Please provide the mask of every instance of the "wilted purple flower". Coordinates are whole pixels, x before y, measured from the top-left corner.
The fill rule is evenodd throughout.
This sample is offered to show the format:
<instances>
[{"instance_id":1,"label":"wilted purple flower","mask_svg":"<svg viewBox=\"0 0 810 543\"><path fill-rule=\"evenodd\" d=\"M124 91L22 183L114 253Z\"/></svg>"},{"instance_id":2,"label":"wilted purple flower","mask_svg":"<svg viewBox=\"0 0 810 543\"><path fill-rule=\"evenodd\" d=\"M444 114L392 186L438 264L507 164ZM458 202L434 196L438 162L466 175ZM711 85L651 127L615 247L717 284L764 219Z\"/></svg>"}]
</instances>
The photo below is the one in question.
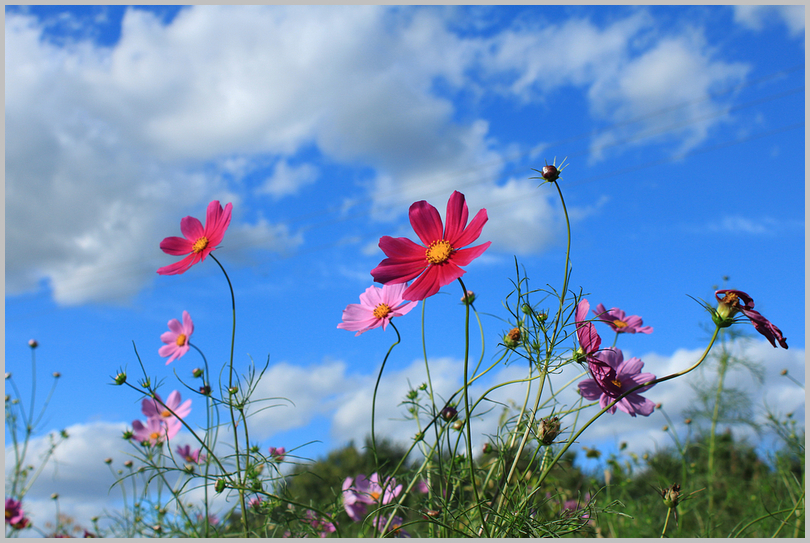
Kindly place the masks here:
<instances>
[{"instance_id":1,"label":"wilted purple flower","mask_svg":"<svg viewBox=\"0 0 810 543\"><path fill-rule=\"evenodd\" d=\"M644 362L634 357L624 362L622 351L616 348L609 348L601 351L594 356L611 369L610 375L601 376L597 375L594 379L587 379L579 383L578 387L581 395L588 400L600 400L600 408L604 408L628 390L644 383L655 379L655 375L648 373L640 373ZM612 414L616 412L616 407L634 417L638 414L648 416L654 411L655 403L639 394L649 389L652 385L641 388L622 399L607 411Z\"/></svg>"},{"instance_id":2,"label":"wilted purple flower","mask_svg":"<svg viewBox=\"0 0 810 543\"><path fill-rule=\"evenodd\" d=\"M653 328L649 326L642 327L643 321L641 317L637 315L626 316L624 311L615 307L608 310L600 303L593 312L601 322L606 322L616 333L643 333L648 334L652 333Z\"/></svg>"},{"instance_id":3,"label":"wilted purple flower","mask_svg":"<svg viewBox=\"0 0 810 543\"><path fill-rule=\"evenodd\" d=\"M743 313L751 322L756 330L762 335L776 348L776 340L783 348L788 349L787 341L782 334L781 330L758 312L753 309L755 305L753 299L743 291L723 289L716 291L715 296L718 302L718 307L715 313L715 322L721 326L730 326L733 321L733 317L739 312ZM745 304L740 304L741 299Z\"/></svg>"}]
</instances>

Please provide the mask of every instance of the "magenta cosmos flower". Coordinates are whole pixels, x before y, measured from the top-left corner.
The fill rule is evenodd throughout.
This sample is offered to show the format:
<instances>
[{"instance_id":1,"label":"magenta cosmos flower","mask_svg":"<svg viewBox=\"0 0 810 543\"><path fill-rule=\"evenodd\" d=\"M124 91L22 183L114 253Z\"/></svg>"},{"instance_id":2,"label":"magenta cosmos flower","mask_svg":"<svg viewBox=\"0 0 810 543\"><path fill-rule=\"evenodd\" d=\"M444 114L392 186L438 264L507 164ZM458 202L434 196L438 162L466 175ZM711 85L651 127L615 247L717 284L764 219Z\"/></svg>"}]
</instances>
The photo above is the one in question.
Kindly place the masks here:
<instances>
[{"instance_id":1,"label":"magenta cosmos flower","mask_svg":"<svg viewBox=\"0 0 810 543\"><path fill-rule=\"evenodd\" d=\"M634 357L624 362L622 351L616 348L607 348L593 356L598 359L613 370L607 374L596 374L593 379L588 379L579 383L578 387L581 395L588 400L599 400L600 407L604 408L628 390L644 383L655 379L655 375L648 373L640 373L644 362ZM655 405L651 400L644 398L640 394L655 385L651 385L639 389L622 399L607 411L612 414L616 412L616 407L634 417L638 414L648 416L653 412Z\"/></svg>"},{"instance_id":2,"label":"magenta cosmos flower","mask_svg":"<svg viewBox=\"0 0 810 543\"><path fill-rule=\"evenodd\" d=\"M183 311L182 317L183 321L182 324L176 319L172 319L168 321L169 331L162 334L160 339L166 344L159 349L159 355L163 357L169 357L165 365L167 365L176 359L180 358L186 354L190 348L190 338L194 331L194 324L187 311Z\"/></svg>"},{"instance_id":3,"label":"magenta cosmos flower","mask_svg":"<svg viewBox=\"0 0 810 543\"><path fill-rule=\"evenodd\" d=\"M608 324L616 333L641 333L648 334L652 333L653 328L649 326L642 327L643 321L641 317L636 315L627 316L623 310L614 307L608 310L600 303L593 312L600 321Z\"/></svg>"},{"instance_id":4,"label":"magenta cosmos flower","mask_svg":"<svg viewBox=\"0 0 810 543\"><path fill-rule=\"evenodd\" d=\"M177 454L186 462L196 464L198 464L205 461L206 458L205 455L201 455L201 449L192 450L188 444L184 446L179 446L176 450Z\"/></svg>"},{"instance_id":5,"label":"magenta cosmos flower","mask_svg":"<svg viewBox=\"0 0 810 543\"><path fill-rule=\"evenodd\" d=\"M20 525L27 525L26 519L22 508L21 502L12 498L5 498L5 522L15 528Z\"/></svg>"},{"instance_id":6,"label":"magenta cosmos flower","mask_svg":"<svg viewBox=\"0 0 810 543\"><path fill-rule=\"evenodd\" d=\"M380 239L379 246L387 256L371 273L375 281L381 283L404 283L415 278L413 282L404 292L403 299L418 301L433 295L442 287L461 277L466 272L459 267L468 264L483 253L492 242L487 242L478 246L462 249L476 240L488 219L486 209L481 209L467 226L468 208L463 194L455 190L447 203L446 224L443 231L441 218L436 208L425 201L416 202L409 207L409 218L412 226L424 246L420 246L409 239L384 236Z\"/></svg>"},{"instance_id":7,"label":"magenta cosmos flower","mask_svg":"<svg viewBox=\"0 0 810 543\"><path fill-rule=\"evenodd\" d=\"M205 228L197 218L188 216L181 219L181 231L184 237L166 237L160 244L160 248L166 253L172 255L189 255L180 261L158 269L157 273L162 275L181 274L188 270L193 265L203 261L216 247L222 240L231 220L232 203L228 203L223 210L220 202L215 200L208 205Z\"/></svg>"},{"instance_id":8,"label":"magenta cosmos flower","mask_svg":"<svg viewBox=\"0 0 810 543\"><path fill-rule=\"evenodd\" d=\"M364 293L360 295L360 304L349 304L343 312L342 321L336 328L357 332L356 336L374 328L382 326L384 331L393 317L403 316L417 305L417 301L405 302L402 295L408 285L403 283L383 285L382 289L373 285L367 288Z\"/></svg>"},{"instance_id":9,"label":"magenta cosmos flower","mask_svg":"<svg viewBox=\"0 0 810 543\"><path fill-rule=\"evenodd\" d=\"M361 521L366 512L366 504L388 504L402 493L403 485L397 485L395 478L388 478L381 482L376 472L368 478L361 474L354 479L348 476L342 485L344 506L351 519L357 522Z\"/></svg>"},{"instance_id":10,"label":"magenta cosmos flower","mask_svg":"<svg viewBox=\"0 0 810 543\"><path fill-rule=\"evenodd\" d=\"M587 316L590 309L589 303L586 299L582 299L578 304L575 313L576 332L580 347L577 352L577 356L585 359L589 371L595 383L601 387L603 382L612 380L616 378L615 370L600 359L597 355L600 349L601 343L601 339L593 323L587 320ZM607 393L607 389L603 392Z\"/></svg>"},{"instance_id":11,"label":"magenta cosmos flower","mask_svg":"<svg viewBox=\"0 0 810 543\"><path fill-rule=\"evenodd\" d=\"M178 420L184 418L191 412L191 398L181 404L181 392L174 390L168 397L165 404L160 396L156 393L154 399L147 398L142 401L142 413L146 416L148 420L156 419L162 422L167 428L168 439L173 438L179 431L183 424Z\"/></svg>"},{"instance_id":12,"label":"magenta cosmos flower","mask_svg":"<svg viewBox=\"0 0 810 543\"><path fill-rule=\"evenodd\" d=\"M743 313L751 322L756 330L767 339L775 349L777 340L783 348L788 349L786 339L782 334L781 330L758 312L753 309L755 305L753 300L749 295L741 291L724 289L716 291L715 295L718 302L718 307L715 314L720 318L721 323L725 322L728 327L732 322L733 317L739 312ZM743 304L739 303L742 299Z\"/></svg>"},{"instance_id":13,"label":"magenta cosmos flower","mask_svg":"<svg viewBox=\"0 0 810 543\"><path fill-rule=\"evenodd\" d=\"M277 461L281 462L285 459L286 449L283 447L276 448L274 447L269 447L269 452L272 458Z\"/></svg>"}]
</instances>

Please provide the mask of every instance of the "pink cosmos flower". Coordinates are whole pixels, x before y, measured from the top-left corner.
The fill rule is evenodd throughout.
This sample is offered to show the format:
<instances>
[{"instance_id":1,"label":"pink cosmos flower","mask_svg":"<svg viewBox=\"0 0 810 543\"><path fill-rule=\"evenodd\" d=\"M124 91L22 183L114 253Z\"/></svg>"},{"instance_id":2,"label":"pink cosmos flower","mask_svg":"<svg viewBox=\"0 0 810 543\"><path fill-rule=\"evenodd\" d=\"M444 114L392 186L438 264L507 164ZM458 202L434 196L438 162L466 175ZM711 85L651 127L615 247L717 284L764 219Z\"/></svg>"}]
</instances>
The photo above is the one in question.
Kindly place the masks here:
<instances>
[{"instance_id":1,"label":"pink cosmos flower","mask_svg":"<svg viewBox=\"0 0 810 543\"><path fill-rule=\"evenodd\" d=\"M284 461L286 450L284 447L277 448L273 447L269 447L269 452L272 458L280 462Z\"/></svg>"},{"instance_id":2,"label":"pink cosmos flower","mask_svg":"<svg viewBox=\"0 0 810 543\"><path fill-rule=\"evenodd\" d=\"M366 504L370 503L369 498L366 494L359 491L353 485L353 477L347 477L342 486L342 493L344 508L351 519L356 522L361 522L365 516L367 509ZM365 482L365 476L361 475L357 477L359 486L361 486L361 478Z\"/></svg>"},{"instance_id":3,"label":"pink cosmos flower","mask_svg":"<svg viewBox=\"0 0 810 543\"><path fill-rule=\"evenodd\" d=\"M169 357L165 365L167 365L176 359L180 358L186 354L190 348L190 338L194 331L194 327L192 319L187 311L183 311L183 321L182 325L177 319L172 319L167 322L170 331L162 333L161 340L165 345L159 349L159 355L163 357Z\"/></svg>"},{"instance_id":4,"label":"pink cosmos flower","mask_svg":"<svg viewBox=\"0 0 810 543\"><path fill-rule=\"evenodd\" d=\"M337 328L357 332L356 336L374 328L382 326L384 331L393 317L403 316L417 305L416 301L405 302L402 295L408 285L403 284L387 284L380 288L373 285L367 288L364 293L360 295L360 304L349 304L343 312L342 322L338 324Z\"/></svg>"},{"instance_id":5,"label":"pink cosmos flower","mask_svg":"<svg viewBox=\"0 0 810 543\"><path fill-rule=\"evenodd\" d=\"M788 349L786 339L782 334L781 330L758 312L753 309L755 305L753 299L743 291L724 289L716 291L715 295L718 302L718 306L716 313L723 321L730 321L739 312L743 313L751 322L756 330L762 335L776 348L776 340L783 348ZM745 304L740 304L741 299Z\"/></svg>"},{"instance_id":6,"label":"pink cosmos flower","mask_svg":"<svg viewBox=\"0 0 810 543\"><path fill-rule=\"evenodd\" d=\"M358 475L352 484L353 479L349 476L343 483L343 488L344 507L352 520L359 522L366 513L365 504L388 504L402 493L403 485L397 485L395 478L388 478L381 482L376 472L368 478L363 475Z\"/></svg>"},{"instance_id":7,"label":"pink cosmos flower","mask_svg":"<svg viewBox=\"0 0 810 543\"><path fill-rule=\"evenodd\" d=\"M386 533L392 534L396 537L410 538L411 536L408 532L402 529L403 520L401 517L394 515ZM382 533L388 521L388 517L379 516L375 522L375 527Z\"/></svg>"},{"instance_id":8,"label":"pink cosmos flower","mask_svg":"<svg viewBox=\"0 0 810 543\"><path fill-rule=\"evenodd\" d=\"M167 434L169 439L173 438L179 431L183 424L178 420L184 418L191 412L191 398L181 404L181 392L174 390L168 397L165 403L157 393L154 399L147 398L142 401L142 413L149 419L156 419L161 421L167 426ZM173 416L169 409L176 414Z\"/></svg>"},{"instance_id":9,"label":"pink cosmos flower","mask_svg":"<svg viewBox=\"0 0 810 543\"><path fill-rule=\"evenodd\" d=\"M655 379L655 375L648 373L640 373L644 362L634 357L624 362L622 351L616 348L607 348L593 356L598 359L613 371L603 375L598 374L594 375L594 379L588 379L579 383L578 387L581 395L588 400L599 400L601 408L604 408L629 389ZM651 400L644 398L640 394L655 385L651 385L642 388L628 395L607 411L612 414L616 412L616 407L634 417L638 414L648 416L653 412L655 405Z\"/></svg>"},{"instance_id":10,"label":"pink cosmos flower","mask_svg":"<svg viewBox=\"0 0 810 543\"><path fill-rule=\"evenodd\" d=\"M615 307L608 310L600 303L593 312L600 321L608 324L616 333L643 333L648 334L652 333L653 328L649 326L642 327L643 322L641 317L636 315L626 316L624 311Z\"/></svg>"},{"instance_id":11,"label":"pink cosmos flower","mask_svg":"<svg viewBox=\"0 0 810 543\"><path fill-rule=\"evenodd\" d=\"M419 301L433 295L442 287L461 277L466 272L459 267L468 264L483 253L492 242L487 242L478 246L462 249L473 242L479 237L488 218L485 209L481 209L467 226L468 208L463 194L455 190L447 203L446 224L443 232L442 220L436 208L423 200L411 205L409 211L411 225L424 246L420 246L409 239L383 236L378 244L387 257L371 273L375 281L384 284L392 283L396 284L415 279L403 294L405 300Z\"/></svg>"},{"instance_id":12,"label":"pink cosmos flower","mask_svg":"<svg viewBox=\"0 0 810 543\"><path fill-rule=\"evenodd\" d=\"M320 517L310 510L307 510L305 514L306 522L319 531L319 537L324 538L328 536L328 534L335 532L336 530L335 524Z\"/></svg>"},{"instance_id":13,"label":"pink cosmos flower","mask_svg":"<svg viewBox=\"0 0 810 543\"><path fill-rule=\"evenodd\" d=\"M179 446L176 450L177 454L186 462L196 464L198 464L205 461L205 455L201 455L201 449L192 450L188 444L184 446Z\"/></svg>"},{"instance_id":14,"label":"pink cosmos flower","mask_svg":"<svg viewBox=\"0 0 810 543\"><path fill-rule=\"evenodd\" d=\"M21 502L12 498L5 498L5 522L16 528L19 525L26 519L22 507Z\"/></svg>"},{"instance_id":15,"label":"pink cosmos flower","mask_svg":"<svg viewBox=\"0 0 810 543\"><path fill-rule=\"evenodd\" d=\"M167 439L167 435L168 427L163 421L158 418L148 418L145 425L141 421L137 420L133 421L133 438L141 443L147 442L153 445L161 443Z\"/></svg>"},{"instance_id":16,"label":"pink cosmos flower","mask_svg":"<svg viewBox=\"0 0 810 543\"><path fill-rule=\"evenodd\" d=\"M222 240L231 220L232 203L228 203L223 210L220 202L215 200L208 205L205 228L196 217L187 216L181 219L181 231L184 237L166 237L160 244L160 248L166 253L172 255L189 255L180 261L158 269L157 273L162 275L181 274L188 270L193 265L203 261L216 247Z\"/></svg>"}]
</instances>

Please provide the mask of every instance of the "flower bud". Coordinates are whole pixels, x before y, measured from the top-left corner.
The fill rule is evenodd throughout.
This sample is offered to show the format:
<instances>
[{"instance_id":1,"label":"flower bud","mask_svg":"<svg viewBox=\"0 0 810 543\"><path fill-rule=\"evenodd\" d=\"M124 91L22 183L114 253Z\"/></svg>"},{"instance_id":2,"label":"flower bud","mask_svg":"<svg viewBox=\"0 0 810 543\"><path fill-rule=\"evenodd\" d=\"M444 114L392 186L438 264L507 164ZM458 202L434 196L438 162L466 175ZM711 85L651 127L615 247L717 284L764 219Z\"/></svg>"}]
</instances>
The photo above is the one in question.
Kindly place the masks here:
<instances>
[{"instance_id":1,"label":"flower bud","mask_svg":"<svg viewBox=\"0 0 810 543\"><path fill-rule=\"evenodd\" d=\"M628 445L627 443L628 442L622 441L619 446L619 449L620 451L626 449Z\"/></svg>"},{"instance_id":2,"label":"flower bud","mask_svg":"<svg viewBox=\"0 0 810 543\"><path fill-rule=\"evenodd\" d=\"M668 425L664 425L662 428L662 431L667 432L669 428Z\"/></svg>"},{"instance_id":3,"label":"flower bud","mask_svg":"<svg viewBox=\"0 0 810 543\"><path fill-rule=\"evenodd\" d=\"M113 460L110 456L103 461L107 464L111 464Z\"/></svg>"},{"instance_id":4,"label":"flower bud","mask_svg":"<svg viewBox=\"0 0 810 543\"><path fill-rule=\"evenodd\" d=\"M29 346L33 349L37 348L38 346L38 342L34 339L30 339L28 342Z\"/></svg>"},{"instance_id":5,"label":"flower bud","mask_svg":"<svg viewBox=\"0 0 810 543\"><path fill-rule=\"evenodd\" d=\"M12 373L8 372L5 373L5 378L6 380L12 377Z\"/></svg>"},{"instance_id":6,"label":"flower bud","mask_svg":"<svg viewBox=\"0 0 810 543\"><path fill-rule=\"evenodd\" d=\"M414 439L415 442L418 442L424 439L424 432L417 432L419 433L415 434Z\"/></svg>"},{"instance_id":7,"label":"flower bud","mask_svg":"<svg viewBox=\"0 0 810 543\"><path fill-rule=\"evenodd\" d=\"M469 290L467 290L465 295L461 298L461 302L465 304L466 305L471 305L475 300L476 296L474 292Z\"/></svg>"},{"instance_id":8,"label":"flower bud","mask_svg":"<svg viewBox=\"0 0 810 543\"><path fill-rule=\"evenodd\" d=\"M162 532L162 528L161 525L155 525L151 528L157 533L161 533Z\"/></svg>"},{"instance_id":9,"label":"flower bud","mask_svg":"<svg viewBox=\"0 0 810 543\"><path fill-rule=\"evenodd\" d=\"M238 390L238 387L234 386L233 386L228 389L229 394L233 395L237 394Z\"/></svg>"},{"instance_id":10,"label":"flower bud","mask_svg":"<svg viewBox=\"0 0 810 543\"><path fill-rule=\"evenodd\" d=\"M788 370L787 369L783 369L780 373L780 375L784 376L788 374Z\"/></svg>"},{"instance_id":11,"label":"flower bud","mask_svg":"<svg viewBox=\"0 0 810 543\"><path fill-rule=\"evenodd\" d=\"M542 170L542 177L548 181L555 181L559 176L559 172L555 165L545 165Z\"/></svg>"},{"instance_id":12,"label":"flower bud","mask_svg":"<svg viewBox=\"0 0 810 543\"><path fill-rule=\"evenodd\" d=\"M541 442L545 445L551 445L556 437L561 433L561 425L557 416L546 418L541 420L539 426L539 437Z\"/></svg>"},{"instance_id":13,"label":"flower bud","mask_svg":"<svg viewBox=\"0 0 810 543\"><path fill-rule=\"evenodd\" d=\"M457 416L457 410L452 406L449 405L442 409L440 413L441 416L444 420L449 422L454 420Z\"/></svg>"},{"instance_id":14,"label":"flower bud","mask_svg":"<svg viewBox=\"0 0 810 543\"><path fill-rule=\"evenodd\" d=\"M521 332L519 328L514 328L504 336L504 345L508 348L513 348L517 347L520 342L521 338Z\"/></svg>"},{"instance_id":15,"label":"flower bud","mask_svg":"<svg viewBox=\"0 0 810 543\"><path fill-rule=\"evenodd\" d=\"M415 400L418 396L418 392L419 391L411 389L413 390L409 390L407 394L407 398L410 400Z\"/></svg>"},{"instance_id":16,"label":"flower bud","mask_svg":"<svg viewBox=\"0 0 810 543\"><path fill-rule=\"evenodd\" d=\"M134 433L130 430L126 430L123 434L123 439L128 440L134 437Z\"/></svg>"},{"instance_id":17,"label":"flower bud","mask_svg":"<svg viewBox=\"0 0 810 543\"><path fill-rule=\"evenodd\" d=\"M131 468L133 465L133 461L129 460L128 460L124 462L124 466L128 468Z\"/></svg>"},{"instance_id":18,"label":"flower bud","mask_svg":"<svg viewBox=\"0 0 810 543\"><path fill-rule=\"evenodd\" d=\"M56 500L59 498L59 494L58 493L54 493L50 495L51 499Z\"/></svg>"},{"instance_id":19,"label":"flower bud","mask_svg":"<svg viewBox=\"0 0 810 543\"><path fill-rule=\"evenodd\" d=\"M666 506L670 508L674 508L678 506L680 495L680 485L676 483L667 488L661 490L661 495Z\"/></svg>"},{"instance_id":20,"label":"flower bud","mask_svg":"<svg viewBox=\"0 0 810 543\"><path fill-rule=\"evenodd\" d=\"M464 426L464 421L459 419L460 420L457 420L453 423L452 428L456 430L461 430Z\"/></svg>"},{"instance_id":21,"label":"flower bud","mask_svg":"<svg viewBox=\"0 0 810 543\"><path fill-rule=\"evenodd\" d=\"M657 410L660 410L662 407L662 403L658 403L655 405L655 409Z\"/></svg>"},{"instance_id":22,"label":"flower bud","mask_svg":"<svg viewBox=\"0 0 810 543\"><path fill-rule=\"evenodd\" d=\"M53 377L58 379L59 378L61 377L61 373L59 372L53 372Z\"/></svg>"},{"instance_id":23,"label":"flower bud","mask_svg":"<svg viewBox=\"0 0 810 543\"><path fill-rule=\"evenodd\" d=\"M126 373L124 372L120 372L114 377L114 381L116 385L122 385L126 383L127 377Z\"/></svg>"},{"instance_id":24,"label":"flower bud","mask_svg":"<svg viewBox=\"0 0 810 543\"><path fill-rule=\"evenodd\" d=\"M196 368L194 369L193 369L192 373L195 378L198 378L202 376L204 372L203 371L201 368Z\"/></svg>"},{"instance_id":25,"label":"flower bud","mask_svg":"<svg viewBox=\"0 0 810 543\"><path fill-rule=\"evenodd\" d=\"M419 388L422 391L426 391L427 389L427 383L422 383Z\"/></svg>"},{"instance_id":26,"label":"flower bud","mask_svg":"<svg viewBox=\"0 0 810 543\"><path fill-rule=\"evenodd\" d=\"M483 446L482 450L483 454L488 454L495 451L495 449L491 444L487 442Z\"/></svg>"},{"instance_id":27,"label":"flower bud","mask_svg":"<svg viewBox=\"0 0 810 543\"><path fill-rule=\"evenodd\" d=\"M226 483L224 479L218 479L215 484L215 490L217 493L221 493L225 488Z\"/></svg>"},{"instance_id":28,"label":"flower bud","mask_svg":"<svg viewBox=\"0 0 810 543\"><path fill-rule=\"evenodd\" d=\"M684 424L688 425L691 424L692 420L691 418L688 418L684 420Z\"/></svg>"},{"instance_id":29,"label":"flower bud","mask_svg":"<svg viewBox=\"0 0 810 543\"><path fill-rule=\"evenodd\" d=\"M521 310L524 314L528 315L532 315L533 314L533 310L531 306L529 304L525 303L521 306Z\"/></svg>"}]
</instances>

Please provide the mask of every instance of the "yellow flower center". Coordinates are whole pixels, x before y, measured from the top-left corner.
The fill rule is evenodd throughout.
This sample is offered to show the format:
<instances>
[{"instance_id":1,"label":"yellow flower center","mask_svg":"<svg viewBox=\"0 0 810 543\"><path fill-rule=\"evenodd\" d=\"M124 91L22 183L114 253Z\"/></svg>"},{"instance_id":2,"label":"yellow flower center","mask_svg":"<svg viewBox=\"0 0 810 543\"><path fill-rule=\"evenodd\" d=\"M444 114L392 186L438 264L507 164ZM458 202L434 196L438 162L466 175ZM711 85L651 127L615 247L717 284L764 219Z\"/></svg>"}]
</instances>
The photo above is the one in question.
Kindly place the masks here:
<instances>
[{"instance_id":1,"label":"yellow flower center","mask_svg":"<svg viewBox=\"0 0 810 543\"><path fill-rule=\"evenodd\" d=\"M192 248L193 253L198 253L204 250L207 246L209 242L207 238L203 236L196 240Z\"/></svg>"},{"instance_id":2,"label":"yellow flower center","mask_svg":"<svg viewBox=\"0 0 810 543\"><path fill-rule=\"evenodd\" d=\"M371 492L370 494L372 498L374 501L378 501L380 497L381 494L378 492Z\"/></svg>"},{"instance_id":3,"label":"yellow flower center","mask_svg":"<svg viewBox=\"0 0 810 543\"><path fill-rule=\"evenodd\" d=\"M165 409L159 414L164 418L168 418L172 416L170 412L166 409Z\"/></svg>"},{"instance_id":4,"label":"yellow flower center","mask_svg":"<svg viewBox=\"0 0 810 543\"><path fill-rule=\"evenodd\" d=\"M181 334L177 337L176 344L178 346L183 346L185 345L187 340L187 336L185 334Z\"/></svg>"},{"instance_id":5,"label":"yellow flower center","mask_svg":"<svg viewBox=\"0 0 810 543\"><path fill-rule=\"evenodd\" d=\"M193 456L189 455L185 457L185 460L188 462L194 462Z\"/></svg>"},{"instance_id":6,"label":"yellow flower center","mask_svg":"<svg viewBox=\"0 0 810 543\"><path fill-rule=\"evenodd\" d=\"M5 517L6 519L10 519L14 514L14 513L12 510L6 509L5 513Z\"/></svg>"},{"instance_id":7,"label":"yellow flower center","mask_svg":"<svg viewBox=\"0 0 810 543\"><path fill-rule=\"evenodd\" d=\"M628 324L622 320L616 319L613 321L613 325L618 328L624 328L628 326Z\"/></svg>"},{"instance_id":8,"label":"yellow flower center","mask_svg":"<svg viewBox=\"0 0 810 543\"><path fill-rule=\"evenodd\" d=\"M431 243L426 252L426 258L429 263L435 265L441 264L447 261L450 257L454 249L452 247L446 240L440 240Z\"/></svg>"},{"instance_id":9,"label":"yellow flower center","mask_svg":"<svg viewBox=\"0 0 810 543\"><path fill-rule=\"evenodd\" d=\"M150 439L156 441L160 439L161 435L159 432L152 432L150 435Z\"/></svg>"},{"instance_id":10,"label":"yellow flower center","mask_svg":"<svg viewBox=\"0 0 810 543\"><path fill-rule=\"evenodd\" d=\"M385 303L380 303L382 304L377 305L373 311L373 314L375 318L381 319L385 317L392 312L391 308Z\"/></svg>"},{"instance_id":11,"label":"yellow flower center","mask_svg":"<svg viewBox=\"0 0 810 543\"><path fill-rule=\"evenodd\" d=\"M614 379L610 382L614 385L619 388L621 388L622 384L618 379Z\"/></svg>"}]
</instances>

